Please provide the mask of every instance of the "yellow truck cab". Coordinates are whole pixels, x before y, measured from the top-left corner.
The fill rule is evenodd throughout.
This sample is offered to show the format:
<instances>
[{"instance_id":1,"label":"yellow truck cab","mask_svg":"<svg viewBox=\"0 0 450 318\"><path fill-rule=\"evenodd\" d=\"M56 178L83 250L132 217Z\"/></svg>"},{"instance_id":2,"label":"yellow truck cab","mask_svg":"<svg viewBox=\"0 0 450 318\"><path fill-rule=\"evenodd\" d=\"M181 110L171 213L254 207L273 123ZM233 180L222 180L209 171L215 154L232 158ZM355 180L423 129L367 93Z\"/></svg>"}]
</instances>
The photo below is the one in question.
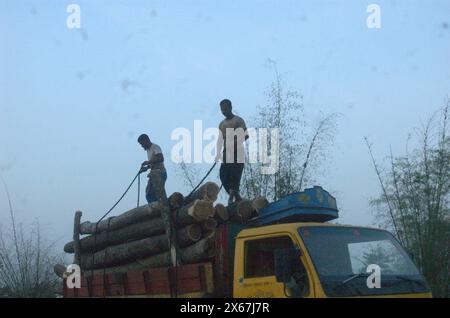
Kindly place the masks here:
<instances>
[{"instance_id":1,"label":"yellow truck cab","mask_svg":"<svg viewBox=\"0 0 450 318\"><path fill-rule=\"evenodd\" d=\"M233 297L269 297L273 298L296 297L318 298L325 297L431 297L427 283L407 254L393 236L387 231L362 227L346 226L328 223L302 222L273 225L244 229L236 236L234 262ZM372 286L366 282L371 279L372 272L367 270L370 265L381 268L379 274L380 287Z\"/></svg>"}]
</instances>

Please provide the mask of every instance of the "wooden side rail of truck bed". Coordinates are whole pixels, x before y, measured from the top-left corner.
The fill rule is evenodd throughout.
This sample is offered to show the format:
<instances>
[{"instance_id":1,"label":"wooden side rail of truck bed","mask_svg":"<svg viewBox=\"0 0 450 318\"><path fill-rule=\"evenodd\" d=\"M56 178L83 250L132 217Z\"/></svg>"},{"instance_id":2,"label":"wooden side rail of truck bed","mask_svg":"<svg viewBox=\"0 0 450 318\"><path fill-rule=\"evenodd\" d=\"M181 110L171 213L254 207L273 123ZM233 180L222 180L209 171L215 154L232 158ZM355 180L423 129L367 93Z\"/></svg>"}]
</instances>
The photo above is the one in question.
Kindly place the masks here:
<instances>
[{"instance_id":1,"label":"wooden side rail of truck bed","mask_svg":"<svg viewBox=\"0 0 450 318\"><path fill-rule=\"evenodd\" d=\"M68 288L65 280L64 282L64 297L68 298L85 297L158 297L158 298L175 296L184 298L191 297L207 297L212 295L214 291L213 272L212 263L200 263L196 264L183 265L176 268L150 268L146 270L132 271L121 274L107 274L81 278L81 288Z\"/></svg>"}]
</instances>

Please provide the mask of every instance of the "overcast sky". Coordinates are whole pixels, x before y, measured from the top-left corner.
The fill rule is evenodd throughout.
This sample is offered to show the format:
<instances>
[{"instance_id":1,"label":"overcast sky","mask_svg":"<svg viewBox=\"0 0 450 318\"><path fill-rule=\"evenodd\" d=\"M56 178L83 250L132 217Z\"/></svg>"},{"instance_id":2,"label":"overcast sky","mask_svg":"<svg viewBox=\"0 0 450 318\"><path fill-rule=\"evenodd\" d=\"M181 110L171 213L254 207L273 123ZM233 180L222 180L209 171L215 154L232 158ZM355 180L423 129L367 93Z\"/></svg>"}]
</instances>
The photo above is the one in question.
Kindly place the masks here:
<instances>
[{"instance_id":1,"label":"overcast sky","mask_svg":"<svg viewBox=\"0 0 450 318\"><path fill-rule=\"evenodd\" d=\"M205 126L215 127L222 118L217 104L221 99L230 97L238 114L245 118L253 117L257 105L265 104L265 91L273 79L273 72L265 65L268 59L275 60L287 86L303 94L306 111L312 115L320 111L341 113L335 143L331 148L330 159L317 182L337 197L343 223L370 225L374 220L367 200L380 192L363 139L367 135L373 143L376 157L381 162L392 146L394 154L403 154L408 134L442 105L450 90L450 0L405 1L298 1L277 0L265 1L193 1L101 1L24 1L0 0L0 174L7 183L18 219L32 221L36 219L46 228L46 235L60 246L71 238L74 211L83 210L83 220L96 220L112 205L129 183L146 155L135 141L139 133L146 132L162 147L167 158L174 143L170 138L172 130L178 127L193 128L194 119L202 119ZM381 9L381 29L369 29L366 24L367 5L377 3ZM68 29L66 8L72 2L81 7L81 29ZM175 174L173 164L168 163L168 192L190 190ZM113 213L119 213L135 206L136 192L135 187ZM7 219L8 207L4 189L0 187L0 222Z\"/></svg>"}]
</instances>

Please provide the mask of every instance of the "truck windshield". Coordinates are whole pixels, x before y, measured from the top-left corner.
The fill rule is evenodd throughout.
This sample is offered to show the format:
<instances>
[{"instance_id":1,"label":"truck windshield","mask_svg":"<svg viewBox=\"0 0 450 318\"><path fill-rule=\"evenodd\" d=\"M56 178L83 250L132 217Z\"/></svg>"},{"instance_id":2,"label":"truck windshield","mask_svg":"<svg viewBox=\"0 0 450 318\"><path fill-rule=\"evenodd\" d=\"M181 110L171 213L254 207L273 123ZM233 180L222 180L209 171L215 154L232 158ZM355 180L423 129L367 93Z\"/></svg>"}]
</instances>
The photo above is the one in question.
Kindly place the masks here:
<instances>
[{"instance_id":1,"label":"truck windshield","mask_svg":"<svg viewBox=\"0 0 450 318\"><path fill-rule=\"evenodd\" d=\"M305 244L319 276L325 293L331 297L362 296L419 293L429 292L428 286L420 273L407 254L391 234L385 231L350 227L303 227L299 228L299 233ZM379 266L380 270L379 280L381 284L379 288L367 282L375 283L371 264Z\"/></svg>"}]
</instances>

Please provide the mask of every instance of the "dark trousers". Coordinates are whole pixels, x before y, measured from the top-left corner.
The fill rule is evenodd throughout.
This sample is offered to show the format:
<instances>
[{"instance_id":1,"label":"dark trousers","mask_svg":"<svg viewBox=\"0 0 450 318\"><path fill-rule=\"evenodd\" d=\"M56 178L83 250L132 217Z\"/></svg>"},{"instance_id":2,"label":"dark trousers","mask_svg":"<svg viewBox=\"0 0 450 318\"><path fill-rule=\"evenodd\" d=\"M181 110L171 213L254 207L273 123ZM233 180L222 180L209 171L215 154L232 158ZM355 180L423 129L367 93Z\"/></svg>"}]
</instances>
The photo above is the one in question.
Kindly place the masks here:
<instances>
[{"instance_id":1,"label":"dark trousers","mask_svg":"<svg viewBox=\"0 0 450 318\"><path fill-rule=\"evenodd\" d=\"M222 163L220 170L220 179L224 188L229 195L231 189L239 192L240 184L241 179L244 167L244 163Z\"/></svg>"}]
</instances>

